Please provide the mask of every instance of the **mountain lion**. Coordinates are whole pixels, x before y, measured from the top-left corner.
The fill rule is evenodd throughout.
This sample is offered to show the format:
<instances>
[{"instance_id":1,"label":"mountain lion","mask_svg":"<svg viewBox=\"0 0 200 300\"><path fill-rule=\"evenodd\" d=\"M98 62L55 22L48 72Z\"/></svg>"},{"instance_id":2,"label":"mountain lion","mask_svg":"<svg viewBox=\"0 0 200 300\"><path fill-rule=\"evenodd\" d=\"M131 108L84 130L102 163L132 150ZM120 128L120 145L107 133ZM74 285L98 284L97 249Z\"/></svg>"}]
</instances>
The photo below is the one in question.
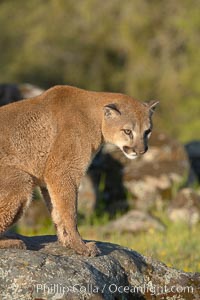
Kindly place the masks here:
<instances>
[{"instance_id":1,"label":"mountain lion","mask_svg":"<svg viewBox=\"0 0 200 300\"><path fill-rule=\"evenodd\" d=\"M98 255L99 251L94 242L84 243L77 229L77 195L80 182L92 158L103 143L107 142L117 145L129 159L133 159L145 153L148 148L148 141L152 128L152 122L151 118L158 101L152 101L148 103L141 103L126 95L115 93L93 92L69 86L56 86L36 97L10 104L0 108L0 235L0 248L24 248L25 244L21 240L7 238L4 234L8 228L18 220L30 203L34 187L39 185L51 213L52 219L56 226L58 238L63 245L74 249L77 253L88 256Z\"/></svg>"}]
</instances>

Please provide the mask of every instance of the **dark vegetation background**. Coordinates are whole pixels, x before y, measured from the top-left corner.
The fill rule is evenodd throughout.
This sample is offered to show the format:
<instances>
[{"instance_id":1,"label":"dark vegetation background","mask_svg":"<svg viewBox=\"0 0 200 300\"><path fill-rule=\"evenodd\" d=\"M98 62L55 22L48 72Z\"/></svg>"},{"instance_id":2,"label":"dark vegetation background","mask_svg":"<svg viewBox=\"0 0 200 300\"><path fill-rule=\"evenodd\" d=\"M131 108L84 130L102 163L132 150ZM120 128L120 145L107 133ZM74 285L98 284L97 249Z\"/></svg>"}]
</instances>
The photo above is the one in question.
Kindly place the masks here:
<instances>
[{"instance_id":1,"label":"dark vegetation background","mask_svg":"<svg viewBox=\"0 0 200 300\"><path fill-rule=\"evenodd\" d=\"M17 1L7 0L0 2L0 26L1 30L0 43L0 82L29 82L44 88L57 84L68 84L99 91L118 91L126 93L142 100L155 99L161 99L160 110L156 117L156 126L170 133L184 142L199 138L200 88L200 57L199 53L200 39L200 0L170 0L166 1L158 0L149 1L145 0L111 0L107 1L91 0L41 0Z\"/></svg>"}]
</instances>

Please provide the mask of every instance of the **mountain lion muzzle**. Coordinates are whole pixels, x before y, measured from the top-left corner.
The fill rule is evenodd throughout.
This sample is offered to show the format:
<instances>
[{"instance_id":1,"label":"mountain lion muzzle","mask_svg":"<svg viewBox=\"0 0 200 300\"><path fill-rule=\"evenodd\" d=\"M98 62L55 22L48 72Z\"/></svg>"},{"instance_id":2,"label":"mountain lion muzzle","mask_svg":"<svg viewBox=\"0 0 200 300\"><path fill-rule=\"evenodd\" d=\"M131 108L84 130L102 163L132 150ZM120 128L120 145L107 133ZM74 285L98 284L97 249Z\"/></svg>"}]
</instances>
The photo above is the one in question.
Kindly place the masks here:
<instances>
[{"instance_id":1,"label":"mountain lion muzzle","mask_svg":"<svg viewBox=\"0 0 200 300\"><path fill-rule=\"evenodd\" d=\"M84 243L77 229L77 198L80 182L87 169L89 163L102 144L107 142L117 145L128 158L133 159L147 151L148 147L148 140L152 130L152 115L158 102L142 103L124 94L93 92L67 86L56 86L36 97L10 104L0 108L0 235L0 248L14 247L19 248L25 248L24 243L19 240L6 238L4 234L9 227L18 220L30 203L33 190L36 185L40 187L57 230L58 239L63 245L74 249L77 253L88 256L98 255L99 251L94 243Z\"/></svg>"}]
</instances>

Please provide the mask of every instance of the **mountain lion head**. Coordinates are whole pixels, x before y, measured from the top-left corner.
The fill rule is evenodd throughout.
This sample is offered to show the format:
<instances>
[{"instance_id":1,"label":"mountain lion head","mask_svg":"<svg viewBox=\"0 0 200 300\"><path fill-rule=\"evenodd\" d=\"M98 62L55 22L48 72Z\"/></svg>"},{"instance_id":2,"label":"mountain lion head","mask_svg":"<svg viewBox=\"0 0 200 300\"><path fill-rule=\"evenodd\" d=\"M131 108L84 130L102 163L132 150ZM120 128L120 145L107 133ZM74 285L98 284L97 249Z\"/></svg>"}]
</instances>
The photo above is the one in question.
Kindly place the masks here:
<instances>
[{"instance_id":1,"label":"mountain lion head","mask_svg":"<svg viewBox=\"0 0 200 300\"><path fill-rule=\"evenodd\" d=\"M129 98L124 101L119 101L115 103L108 104L104 106L104 115L102 127L102 131L105 141L113 144L119 147L128 159L133 159L145 153L148 149L148 140L151 134L152 128L152 116L156 106L160 102L156 101L152 101L148 103L142 103Z\"/></svg>"}]
</instances>

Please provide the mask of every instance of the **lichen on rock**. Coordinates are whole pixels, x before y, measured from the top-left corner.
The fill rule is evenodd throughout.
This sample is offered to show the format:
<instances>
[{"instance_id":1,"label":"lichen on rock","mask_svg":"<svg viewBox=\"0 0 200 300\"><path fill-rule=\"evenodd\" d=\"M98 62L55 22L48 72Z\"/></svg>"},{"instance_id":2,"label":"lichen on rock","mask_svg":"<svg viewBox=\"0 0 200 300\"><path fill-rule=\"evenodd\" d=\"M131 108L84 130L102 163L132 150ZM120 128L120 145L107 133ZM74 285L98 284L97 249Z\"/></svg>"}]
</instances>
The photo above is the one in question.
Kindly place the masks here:
<instances>
[{"instance_id":1,"label":"lichen on rock","mask_svg":"<svg viewBox=\"0 0 200 300\"><path fill-rule=\"evenodd\" d=\"M187 273L168 267L162 263L146 257L134 251L114 244L97 242L98 247L101 251L101 256L89 258L75 254L72 250L62 247L58 242L55 236L21 237L27 246L28 250L6 249L0 249L0 299L4 300L55 299L103 299L107 300L146 299L167 299L171 300L180 299L200 299L200 273Z\"/></svg>"}]
</instances>

